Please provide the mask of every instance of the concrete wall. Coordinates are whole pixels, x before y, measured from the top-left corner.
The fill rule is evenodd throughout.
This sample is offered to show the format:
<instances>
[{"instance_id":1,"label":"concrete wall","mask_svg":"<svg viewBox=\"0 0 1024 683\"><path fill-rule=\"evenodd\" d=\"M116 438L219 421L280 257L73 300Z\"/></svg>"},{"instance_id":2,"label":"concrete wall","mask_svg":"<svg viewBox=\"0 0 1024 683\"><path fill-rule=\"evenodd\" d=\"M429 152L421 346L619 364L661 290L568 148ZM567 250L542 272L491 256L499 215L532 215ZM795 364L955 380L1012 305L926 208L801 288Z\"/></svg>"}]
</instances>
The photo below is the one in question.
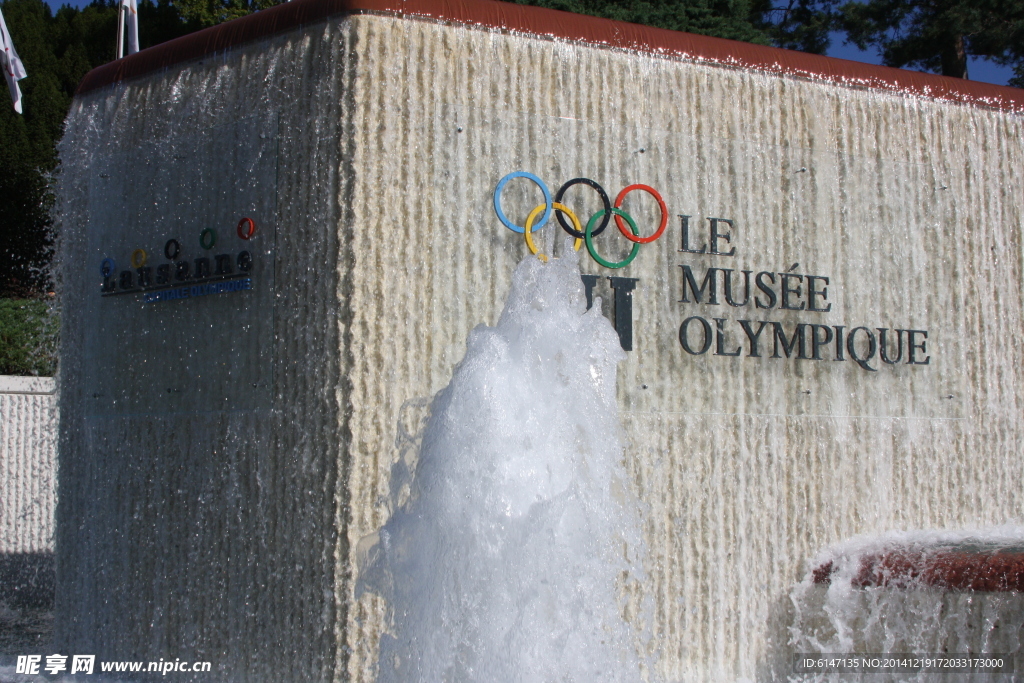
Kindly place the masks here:
<instances>
[{"instance_id":1,"label":"concrete wall","mask_svg":"<svg viewBox=\"0 0 1024 683\"><path fill-rule=\"evenodd\" d=\"M55 639L66 650L95 653L99 659L186 659L212 662L217 680L331 680L346 607L335 591L348 569L335 555L346 502L337 492L346 462L342 337L343 307L337 298L347 259L336 232L346 200L342 113L350 91L348 24L338 21L265 41L124 87L106 88L74 102L62 148L64 225L63 265L61 470L57 541L59 580ZM146 249L151 267L165 262L166 241L177 238L183 259L251 251L251 290L146 305L137 296L101 297L100 262L107 256L126 264L135 249ZM250 241L239 240L235 226L242 217L253 217L258 228ZM215 229L218 244L207 252L198 243L204 228Z\"/></svg>"},{"instance_id":2,"label":"concrete wall","mask_svg":"<svg viewBox=\"0 0 1024 683\"><path fill-rule=\"evenodd\" d=\"M640 279L633 297L634 349L619 370L619 397L637 489L645 501L656 674L673 681L769 677L786 665L787 591L819 547L852 535L902 527L957 527L1002 522L1022 515L1020 441L1021 203L1009 189L1021 184L1021 117L1006 112L503 33L383 16L358 16L309 28L78 97L63 145L62 196L67 230L58 551L66 559L58 593L63 641L120 659L187 656L219 662L224 680L370 680L385 607L372 596L353 597L356 545L385 520L389 468L401 449L399 422L448 381L472 326L496 321L515 264L527 253L521 238L499 225L491 206L491 190L506 172L532 170L554 188L582 175L602 183L611 196L635 181L660 189L672 217L666 235L612 274L584 257L586 272L602 276L597 294L609 299L608 274ZM201 224L230 230L240 211L262 211L256 290L146 306L136 297L100 298L99 262L145 247L156 263L172 234L193 250ZM855 327L928 330L928 365L878 364L875 372L850 361L750 357L738 320ZM828 276L829 313L681 302L684 264L700 277L707 267ZM732 219L732 257L682 253L680 214L693 216L693 247L706 242L708 216ZM723 354L688 355L679 344L679 323L694 315L723 320ZM504 199L507 212L520 216L537 201L514 187ZM606 254L622 256L612 227L597 243ZM254 359L249 369L214 363L233 354ZM631 207L647 234L656 212ZM539 235L543 250L556 251L550 226Z\"/></svg>"},{"instance_id":3,"label":"concrete wall","mask_svg":"<svg viewBox=\"0 0 1024 683\"><path fill-rule=\"evenodd\" d=\"M54 548L54 512L56 500L56 432L57 422L54 378L0 376L0 554L52 553Z\"/></svg>"},{"instance_id":4,"label":"concrete wall","mask_svg":"<svg viewBox=\"0 0 1024 683\"><path fill-rule=\"evenodd\" d=\"M0 376L0 608L4 612L5 632L0 643L8 654L18 647L32 647L44 644L49 635L50 625L48 619L54 603L54 544L57 473L56 460L57 406L54 379L49 377Z\"/></svg>"}]
</instances>

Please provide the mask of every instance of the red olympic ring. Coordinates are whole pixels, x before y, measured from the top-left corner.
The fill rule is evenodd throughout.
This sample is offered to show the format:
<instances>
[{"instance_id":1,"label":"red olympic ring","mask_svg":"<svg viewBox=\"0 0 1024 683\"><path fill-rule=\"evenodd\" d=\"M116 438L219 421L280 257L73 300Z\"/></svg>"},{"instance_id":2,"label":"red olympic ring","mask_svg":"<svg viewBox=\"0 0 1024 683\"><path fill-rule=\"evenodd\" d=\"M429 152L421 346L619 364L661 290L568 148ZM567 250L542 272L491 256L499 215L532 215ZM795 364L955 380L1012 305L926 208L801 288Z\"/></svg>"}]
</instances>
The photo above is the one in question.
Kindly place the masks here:
<instances>
[{"instance_id":1,"label":"red olympic ring","mask_svg":"<svg viewBox=\"0 0 1024 683\"><path fill-rule=\"evenodd\" d=\"M633 242L644 244L657 240L665 230L668 220L668 212L666 204L660 194L652 187L642 184L633 184L623 189L618 195L614 203L614 207L620 209L626 195L633 190L642 190L653 196L659 204L662 214L662 220L655 233L647 237L640 237L632 233L618 214L613 217L621 233L628 239Z\"/></svg>"},{"instance_id":2,"label":"red olympic ring","mask_svg":"<svg viewBox=\"0 0 1024 683\"><path fill-rule=\"evenodd\" d=\"M236 230L238 237L244 240L249 240L254 234L256 230L255 222L251 218L243 217L239 222ZM243 226L248 222L248 230L243 233Z\"/></svg>"}]
</instances>

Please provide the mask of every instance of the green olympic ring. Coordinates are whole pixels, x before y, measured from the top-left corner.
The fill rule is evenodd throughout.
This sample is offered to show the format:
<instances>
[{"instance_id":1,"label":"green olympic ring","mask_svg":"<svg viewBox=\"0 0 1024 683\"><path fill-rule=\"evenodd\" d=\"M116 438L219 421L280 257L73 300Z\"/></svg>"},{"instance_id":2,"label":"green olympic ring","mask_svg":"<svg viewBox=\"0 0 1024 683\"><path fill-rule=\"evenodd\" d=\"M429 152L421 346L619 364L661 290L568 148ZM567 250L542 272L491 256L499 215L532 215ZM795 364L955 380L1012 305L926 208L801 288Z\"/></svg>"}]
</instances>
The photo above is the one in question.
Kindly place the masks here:
<instances>
[{"instance_id":1,"label":"green olympic ring","mask_svg":"<svg viewBox=\"0 0 1024 683\"><path fill-rule=\"evenodd\" d=\"M206 228L201 232L199 240L200 246L204 249L208 250L213 248L215 246L217 239L216 231L211 228Z\"/></svg>"},{"instance_id":2,"label":"green olympic ring","mask_svg":"<svg viewBox=\"0 0 1024 683\"><path fill-rule=\"evenodd\" d=\"M640 242L634 242L631 253L623 260L619 262L610 262L601 257L594 246L592 236L593 231L596 221L604 216L607 212L602 209L593 215L588 222L585 231L585 241L588 251L594 260L603 266L612 269L622 268L629 264L638 254L641 246ZM633 219L625 212L618 208L612 208L611 211L614 215L624 218L629 225L633 235L639 236L639 231Z\"/></svg>"}]
</instances>

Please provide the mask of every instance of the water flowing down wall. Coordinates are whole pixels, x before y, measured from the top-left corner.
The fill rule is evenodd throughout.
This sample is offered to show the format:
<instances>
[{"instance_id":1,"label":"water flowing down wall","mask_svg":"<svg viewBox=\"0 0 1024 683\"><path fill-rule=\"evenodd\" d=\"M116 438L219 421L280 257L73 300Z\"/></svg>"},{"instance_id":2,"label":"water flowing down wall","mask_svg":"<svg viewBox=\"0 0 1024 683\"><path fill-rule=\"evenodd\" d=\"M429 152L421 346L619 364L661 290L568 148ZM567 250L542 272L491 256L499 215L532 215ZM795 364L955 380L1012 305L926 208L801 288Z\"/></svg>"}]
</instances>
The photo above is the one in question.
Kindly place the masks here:
<instances>
[{"instance_id":1,"label":"water flowing down wall","mask_svg":"<svg viewBox=\"0 0 1024 683\"><path fill-rule=\"evenodd\" d=\"M667 229L626 267L613 272L582 255L582 269L611 317L617 289L631 284L630 349L618 370L618 400L634 493L648 505L643 521L651 568L633 600L654 604L648 650L651 679L719 681L784 675L789 665L790 590L818 549L855 535L904 528L954 528L1005 523L1022 515L1020 442L1022 222L1022 119L1010 110L814 79L383 13L336 18L81 94L73 107L62 152L66 304L58 553L77 560L61 578L64 639L114 656L221 658L227 679L373 680L386 611L380 597L354 594L357 545L388 521L389 472L416 435L412 417L450 380L473 326L495 324L525 243L495 217L492 192L502 176L521 169L537 174L553 192L569 178L591 177L613 197L633 182L654 187L666 201ZM165 264L165 240L178 236L190 260L201 254L200 231L210 225L235 253L234 223L246 212L260 213L254 290L145 305L141 294L102 297L102 259L126 261L137 247ZM519 224L542 196L525 181L514 181L500 201ZM623 204L646 235L659 223L658 205L638 191ZM593 242L599 252L618 261L629 252L614 225ZM594 192L575 186L566 199L585 219L600 207ZM562 252L550 224L536 235L543 252Z\"/></svg>"},{"instance_id":2,"label":"water flowing down wall","mask_svg":"<svg viewBox=\"0 0 1024 683\"><path fill-rule=\"evenodd\" d=\"M793 649L805 657L806 679L836 679L835 666L816 661L817 656L828 653L951 653L961 671L942 670L942 665L902 662L903 672L876 677L882 680L938 681L964 679L966 666L977 667L970 674L971 680L990 681L1013 680L1021 662L1021 640L1024 635L1024 554L1021 544L1022 528L1012 525L954 531L904 531L857 537L823 551L811 564L812 568L791 592L794 614L790 630ZM976 660L968 666L962 653L971 653ZM827 665L832 670L831 676L821 676Z\"/></svg>"},{"instance_id":3,"label":"water flowing down wall","mask_svg":"<svg viewBox=\"0 0 1024 683\"><path fill-rule=\"evenodd\" d=\"M63 256L63 341L58 528L57 642L69 650L114 659L210 661L222 680L330 680L334 674L338 625L346 606L334 593L348 571L335 555L345 502L337 490L347 454L338 380L347 359L339 340L345 315L337 297L347 258L337 239L344 198L341 127L337 110L347 99L349 28L341 21L256 44L227 61L211 57L139 87L109 89L74 104L62 150ZM145 302L141 295L103 296L101 265L107 256L129 269L133 255L156 283L160 266L185 262L195 275L196 258L206 258L211 279L191 297ZM219 291L217 272L221 254L246 289Z\"/></svg>"}]
</instances>

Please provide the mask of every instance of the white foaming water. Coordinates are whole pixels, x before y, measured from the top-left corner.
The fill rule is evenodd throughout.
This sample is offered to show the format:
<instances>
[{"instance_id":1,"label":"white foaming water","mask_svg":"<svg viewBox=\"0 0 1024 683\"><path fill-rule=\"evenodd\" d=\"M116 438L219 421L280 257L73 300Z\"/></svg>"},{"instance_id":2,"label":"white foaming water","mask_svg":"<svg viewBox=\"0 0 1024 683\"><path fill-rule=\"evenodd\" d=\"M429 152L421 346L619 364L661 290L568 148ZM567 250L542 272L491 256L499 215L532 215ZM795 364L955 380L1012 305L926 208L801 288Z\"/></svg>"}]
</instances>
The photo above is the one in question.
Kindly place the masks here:
<instances>
[{"instance_id":1,"label":"white foaming water","mask_svg":"<svg viewBox=\"0 0 1024 683\"><path fill-rule=\"evenodd\" d=\"M568 256L545 263L529 256L518 267L501 317L496 327L479 326L469 335L467 352L447 388L435 397L414 473L408 482L397 471L391 482L394 511L362 564L360 585L385 597L390 609L389 633L382 636L379 681L640 681L636 634L624 618L628 585L638 581L643 547L639 506L626 479L621 431L615 397L616 364L624 357L616 334L597 305L587 312L575 253L567 248Z\"/></svg>"},{"instance_id":2,"label":"white foaming water","mask_svg":"<svg viewBox=\"0 0 1024 683\"><path fill-rule=\"evenodd\" d=\"M892 532L878 536L859 536L822 552L810 564L806 576L791 592L794 616L790 632L794 653L957 653L1018 655L1024 630L1024 596L1014 592L989 592L944 589L928 585L920 575L892 576L888 586L857 586L865 559L888 553L904 553L923 558L958 548L970 552L1021 551L1024 546L1024 526L1005 525L956 531L930 530ZM954 680L948 674L902 674L892 680ZM831 575L828 584L814 583L813 570L831 565ZM985 675L971 674L971 681L989 680ZM1010 680L1005 676L993 675L995 680ZM836 675L837 681L850 678Z\"/></svg>"}]
</instances>

